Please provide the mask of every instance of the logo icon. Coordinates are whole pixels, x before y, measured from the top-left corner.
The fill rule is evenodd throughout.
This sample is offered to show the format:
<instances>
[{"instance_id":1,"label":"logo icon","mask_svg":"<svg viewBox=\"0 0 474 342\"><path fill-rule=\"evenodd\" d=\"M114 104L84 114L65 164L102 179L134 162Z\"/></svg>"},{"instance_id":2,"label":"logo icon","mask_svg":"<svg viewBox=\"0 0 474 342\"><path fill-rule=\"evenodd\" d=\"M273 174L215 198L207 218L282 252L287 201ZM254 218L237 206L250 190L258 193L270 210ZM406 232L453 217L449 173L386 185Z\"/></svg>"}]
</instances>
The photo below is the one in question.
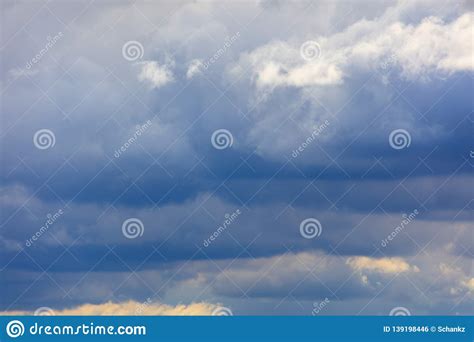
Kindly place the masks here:
<instances>
[{"instance_id":1,"label":"logo icon","mask_svg":"<svg viewBox=\"0 0 474 342\"><path fill-rule=\"evenodd\" d=\"M6 327L6 332L8 336L12 338L16 338L23 335L25 330L23 323L18 320L13 320L9 322Z\"/></svg>"},{"instance_id":2,"label":"logo icon","mask_svg":"<svg viewBox=\"0 0 474 342\"><path fill-rule=\"evenodd\" d=\"M407 131L403 129L396 129L391 132L389 136L389 142L390 146L394 149L399 150L409 147L411 143L411 136L408 131Z\"/></svg>"},{"instance_id":3,"label":"logo icon","mask_svg":"<svg viewBox=\"0 0 474 342\"><path fill-rule=\"evenodd\" d=\"M140 42L136 41L128 41L123 45L122 50L122 54L124 58L128 61L137 61L137 60L142 58L144 54L144 48L142 44Z\"/></svg>"},{"instance_id":4,"label":"logo icon","mask_svg":"<svg viewBox=\"0 0 474 342\"><path fill-rule=\"evenodd\" d=\"M224 307L218 307L214 309L212 313L212 316L233 316L233 314L230 308Z\"/></svg>"},{"instance_id":5,"label":"logo icon","mask_svg":"<svg viewBox=\"0 0 474 342\"><path fill-rule=\"evenodd\" d=\"M53 316L55 315L54 310L48 307L40 307L34 311L34 315L37 316Z\"/></svg>"},{"instance_id":6,"label":"logo icon","mask_svg":"<svg viewBox=\"0 0 474 342\"><path fill-rule=\"evenodd\" d=\"M125 237L129 239L133 239L142 236L144 232L144 227L143 223L140 219L136 218L130 218L126 220L125 220L122 225L122 232Z\"/></svg>"},{"instance_id":7,"label":"logo icon","mask_svg":"<svg viewBox=\"0 0 474 342\"><path fill-rule=\"evenodd\" d=\"M233 144L233 137L230 131L229 131L225 129L219 129L215 131L214 131L211 138L211 142L213 147L219 150L222 150L232 146Z\"/></svg>"},{"instance_id":8,"label":"logo icon","mask_svg":"<svg viewBox=\"0 0 474 342\"><path fill-rule=\"evenodd\" d=\"M315 238L320 236L322 232L322 226L319 220L318 220L314 218L307 218L300 223L300 233L304 238L309 239Z\"/></svg>"},{"instance_id":9,"label":"logo icon","mask_svg":"<svg viewBox=\"0 0 474 342\"><path fill-rule=\"evenodd\" d=\"M410 316L411 314L409 310L407 308L403 307L396 307L392 309L389 314L391 316Z\"/></svg>"},{"instance_id":10,"label":"logo icon","mask_svg":"<svg viewBox=\"0 0 474 342\"><path fill-rule=\"evenodd\" d=\"M56 141L55 139L55 135L51 130L47 129L40 129L34 134L33 141L35 147L41 150L45 150L54 147Z\"/></svg>"},{"instance_id":11,"label":"logo icon","mask_svg":"<svg viewBox=\"0 0 474 342\"><path fill-rule=\"evenodd\" d=\"M319 58L321 54L321 49L319 44L315 41L306 41L301 45L300 50L300 54L303 59L307 61L312 61Z\"/></svg>"}]
</instances>

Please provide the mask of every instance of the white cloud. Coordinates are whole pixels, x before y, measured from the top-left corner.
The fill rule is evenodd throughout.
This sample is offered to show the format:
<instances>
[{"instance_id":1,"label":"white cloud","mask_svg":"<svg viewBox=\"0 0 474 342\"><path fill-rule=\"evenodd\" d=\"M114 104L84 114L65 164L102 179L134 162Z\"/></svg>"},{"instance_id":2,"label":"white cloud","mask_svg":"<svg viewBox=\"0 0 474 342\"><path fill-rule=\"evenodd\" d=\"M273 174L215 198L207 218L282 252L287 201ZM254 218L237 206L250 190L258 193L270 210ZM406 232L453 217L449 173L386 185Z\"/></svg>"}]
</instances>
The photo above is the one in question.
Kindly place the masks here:
<instances>
[{"instance_id":1,"label":"white cloud","mask_svg":"<svg viewBox=\"0 0 474 342\"><path fill-rule=\"evenodd\" d=\"M141 66L141 70L137 78L141 81L149 83L152 89L161 87L173 81L174 77L171 70L172 64L168 63L169 64L160 65L155 61L146 61L139 63Z\"/></svg>"},{"instance_id":2,"label":"white cloud","mask_svg":"<svg viewBox=\"0 0 474 342\"><path fill-rule=\"evenodd\" d=\"M186 75L187 79L190 79L196 75L202 73L202 69L203 65L202 61L198 59L194 59L189 63L188 68Z\"/></svg>"},{"instance_id":3,"label":"white cloud","mask_svg":"<svg viewBox=\"0 0 474 342\"><path fill-rule=\"evenodd\" d=\"M362 20L352 25L342 32L326 37L314 37L321 47L321 56L307 62L300 54L301 39L294 39L286 42L274 41L260 47L247 54L242 55L238 65L230 69L235 72L249 66L252 71L252 79L258 88L324 86L342 84L345 75L350 75L352 69L366 69L389 62L389 67L399 67L402 71L402 76L408 79L427 78L431 73L440 72L450 74L459 71L474 71L474 62L472 56L472 31L473 13L467 13L448 23L437 17L424 18L418 25L409 25L399 21L387 23L385 16L372 21Z\"/></svg>"},{"instance_id":4,"label":"white cloud","mask_svg":"<svg viewBox=\"0 0 474 342\"><path fill-rule=\"evenodd\" d=\"M348 258L346 262L349 266L355 270L362 271L369 271L381 273L392 274L404 272L419 272L418 267L412 266L406 262L403 258L374 258L362 256Z\"/></svg>"},{"instance_id":5,"label":"white cloud","mask_svg":"<svg viewBox=\"0 0 474 342\"><path fill-rule=\"evenodd\" d=\"M400 22L395 22L377 34L368 31L365 37L361 37L358 43L350 47L348 55L351 60L373 60L380 63L389 58L393 59L392 63L402 69L402 75L408 79L413 79L419 77L428 77L432 72L442 71L448 73L459 71L474 71L474 62L472 56L472 44L467 43L472 40L472 31L473 13L466 13L450 23L444 23L442 19L435 17L424 18L418 25L407 25Z\"/></svg>"}]
</instances>

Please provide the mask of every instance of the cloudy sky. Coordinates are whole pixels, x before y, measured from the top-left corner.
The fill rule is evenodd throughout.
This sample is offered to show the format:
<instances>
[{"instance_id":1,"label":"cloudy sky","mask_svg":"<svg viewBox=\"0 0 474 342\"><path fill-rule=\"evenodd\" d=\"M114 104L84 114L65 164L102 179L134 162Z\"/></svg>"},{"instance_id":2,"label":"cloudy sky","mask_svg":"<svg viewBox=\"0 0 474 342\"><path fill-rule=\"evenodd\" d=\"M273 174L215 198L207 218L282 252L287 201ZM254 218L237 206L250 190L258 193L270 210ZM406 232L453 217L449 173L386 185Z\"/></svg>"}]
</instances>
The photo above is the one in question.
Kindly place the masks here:
<instances>
[{"instance_id":1,"label":"cloudy sky","mask_svg":"<svg viewBox=\"0 0 474 342\"><path fill-rule=\"evenodd\" d=\"M381 315L410 313L414 315L470 315L474 298L473 191L473 5L468 1L215 1L81 1L2 1L1 69L0 274L0 312L163 314L308 315Z\"/></svg>"}]
</instances>

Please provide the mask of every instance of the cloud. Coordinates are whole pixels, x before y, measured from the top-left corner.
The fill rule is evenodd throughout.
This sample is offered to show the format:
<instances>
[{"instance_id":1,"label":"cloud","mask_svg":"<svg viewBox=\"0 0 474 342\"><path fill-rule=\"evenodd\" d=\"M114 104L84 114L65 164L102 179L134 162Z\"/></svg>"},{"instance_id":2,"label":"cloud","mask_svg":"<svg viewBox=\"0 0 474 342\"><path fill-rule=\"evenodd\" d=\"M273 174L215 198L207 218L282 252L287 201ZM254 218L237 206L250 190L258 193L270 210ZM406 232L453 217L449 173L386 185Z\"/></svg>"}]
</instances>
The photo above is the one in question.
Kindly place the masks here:
<instances>
[{"instance_id":1,"label":"cloud","mask_svg":"<svg viewBox=\"0 0 474 342\"><path fill-rule=\"evenodd\" d=\"M111 315L115 316L130 315L141 315L146 316L150 315L159 316L192 316L211 315L218 305L203 302L197 303L192 303L187 305L181 304L174 306L148 301L142 303L130 300L122 303L107 302L102 304L83 304L73 308L58 310L53 310L54 314L60 316L68 316ZM0 315L33 315L35 311L16 311L6 311L0 312Z\"/></svg>"},{"instance_id":2,"label":"cloud","mask_svg":"<svg viewBox=\"0 0 474 342\"><path fill-rule=\"evenodd\" d=\"M362 256L363 257L352 257L347 259L346 263L351 266L354 270L363 271L367 271L390 274L394 273L409 272L419 272L418 267L409 265L404 259L395 257L396 258L374 258Z\"/></svg>"},{"instance_id":3,"label":"cloud","mask_svg":"<svg viewBox=\"0 0 474 342\"><path fill-rule=\"evenodd\" d=\"M332 86L340 84L358 70L376 67L381 68L392 68L399 67L402 71L402 76L407 79L426 78L437 72L449 74L459 71L474 71L471 46L465 43L472 39L473 13L467 13L446 24L440 17L429 17L424 19L416 26L397 21L387 25L383 19L370 21L362 20L353 24L344 31L331 36L320 36L315 38L319 43L320 55L308 61L301 50L306 44L295 38L285 41L274 41L266 44L241 57L239 63L251 68L253 81L258 88ZM239 65L234 65L231 69L231 73L241 69Z\"/></svg>"},{"instance_id":4,"label":"cloud","mask_svg":"<svg viewBox=\"0 0 474 342\"><path fill-rule=\"evenodd\" d=\"M463 285L469 289L469 291L474 292L474 278L470 278L468 279L467 279L463 281L462 282Z\"/></svg>"},{"instance_id":5,"label":"cloud","mask_svg":"<svg viewBox=\"0 0 474 342\"><path fill-rule=\"evenodd\" d=\"M447 313L472 287L469 269L473 247L470 241L473 178L469 172L472 135L470 124L472 77L463 71L472 70L466 29L473 16L464 7L423 0L388 4L369 2L356 6L347 2L315 3L306 10L306 3L233 3L223 8L212 3L168 4L137 3L132 7L110 5L84 12L71 29L67 46L57 45L41 63L39 74L24 76L19 69L31 56L34 45L57 28L41 25L44 16L34 17L30 26L38 30L20 30L18 39L9 40L2 83L5 87L2 141L8 148L2 150L0 260L5 272L0 306L21 309L45 305L60 308L85 303L144 299L160 289L160 301L168 303L220 300L237 302L242 312L301 314L300 307L274 308L290 294L301 301L331 296L331 314L358 313L366 297L382 291L364 313L384 313L408 297L428 313ZM134 65L122 59L121 48L128 39L138 39L145 47L147 61ZM216 151L209 140L214 130L224 128L231 130L236 142L230 150ZM58 141L52 150L40 151L32 143L33 134L44 127L53 130ZM391 130L405 128L413 138L410 148L395 152L387 142ZM310 216L322 221L322 235L310 241L301 237L298 224ZM7 8L6 37L18 31L18 18L31 19L24 6ZM222 223L226 214L240 208L243 214L207 248L202 244ZM130 217L139 218L146 227L142 238L126 239L120 226ZM383 248L380 242L400 226L404 214L416 208L422 213ZM47 219L67 204L63 215L28 248L24 243L44 227ZM154 122L119 158L113 156L149 118ZM459 273L440 277L438 264L459 256ZM302 43L315 40L321 52L315 60L301 56ZM407 295L408 277L439 306L424 302L417 289ZM54 2L51 11L68 22L70 8ZM327 119L330 124L308 145L308 138ZM424 262L414 256L422 245L431 257ZM238 23L249 23L239 40L225 40L243 28ZM117 25L117 13L132 13ZM200 60L205 66L205 77L198 77ZM368 258L379 250L387 258ZM159 33L149 23L162 23ZM241 79L227 77L229 68ZM57 285L72 293L67 299ZM297 158L291 153L306 144ZM332 300L331 290L342 300ZM37 268L48 269L47 277ZM236 285L248 293L248 300ZM235 20L227 20L230 11Z\"/></svg>"},{"instance_id":6,"label":"cloud","mask_svg":"<svg viewBox=\"0 0 474 342\"><path fill-rule=\"evenodd\" d=\"M310 252L289 253L267 258L260 258L246 261L234 262L231 267L221 272L215 279L214 289L219 294L238 297L243 294L256 298L283 298L291 293L292 296L303 299L332 298L359 298L369 295L372 290L356 277L346 277L351 272L338 257L314 251Z\"/></svg>"},{"instance_id":7,"label":"cloud","mask_svg":"<svg viewBox=\"0 0 474 342\"><path fill-rule=\"evenodd\" d=\"M417 25L411 25L400 22L393 23L380 33L367 32L365 36L360 38L357 43L348 49L348 58L352 60L374 60L380 63L390 59L390 63L402 68L402 75L408 79L425 78L436 72L442 71L449 74L458 71L474 71L474 62L472 58L472 49L466 42L472 38L472 23L474 19L473 13L467 13L446 24L441 18L433 16L425 18Z\"/></svg>"},{"instance_id":8,"label":"cloud","mask_svg":"<svg viewBox=\"0 0 474 342\"><path fill-rule=\"evenodd\" d=\"M474 293L474 279L468 275L466 275L464 271L459 267L458 267L444 263L439 264L439 271L445 280L448 279L454 283L451 286L451 293L463 293L462 289L466 289L470 292Z\"/></svg>"},{"instance_id":9,"label":"cloud","mask_svg":"<svg viewBox=\"0 0 474 342\"><path fill-rule=\"evenodd\" d=\"M199 59L194 59L189 63L187 72L186 73L186 78L189 79L193 78L195 75L203 73L202 72L201 68L204 66L201 60Z\"/></svg>"},{"instance_id":10,"label":"cloud","mask_svg":"<svg viewBox=\"0 0 474 342\"><path fill-rule=\"evenodd\" d=\"M174 79L170 64L160 65L155 61L146 61L139 63L141 66L141 70L137 78L141 81L146 82L150 85L152 89L161 87L173 81Z\"/></svg>"}]
</instances>

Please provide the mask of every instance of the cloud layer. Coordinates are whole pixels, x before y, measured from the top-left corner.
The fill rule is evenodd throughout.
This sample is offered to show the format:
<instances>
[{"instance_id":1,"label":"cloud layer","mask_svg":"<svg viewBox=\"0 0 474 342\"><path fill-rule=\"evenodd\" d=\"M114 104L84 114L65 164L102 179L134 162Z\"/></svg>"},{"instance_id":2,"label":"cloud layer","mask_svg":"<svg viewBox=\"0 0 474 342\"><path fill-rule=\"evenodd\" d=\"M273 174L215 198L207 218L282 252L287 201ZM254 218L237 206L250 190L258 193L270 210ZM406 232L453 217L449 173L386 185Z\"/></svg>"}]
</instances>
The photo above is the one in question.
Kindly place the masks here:
<instances>
[{"instance_id":1,"label":"cloud layer","mask_svg":"<svg viewBox=\"0 0 474 342\"><path fill-rule=\"evenodd\" d=\"M10 313L30 313L41 307L52 307L58 314L105 313L129 314L139 306L144 314L211 314L218 304L231 308L234 314L272 314L311 315L316 302L330 301L321 314L388 314L393 307L405 306L414 314L471 314L473 300L472 131L473 60L472 55L472 8L465 2L419 1L401 2L276 2L151 2L101 5L78 1L71 7L55 2L40 4L3 2L1 86L2 90L0 197L0 310Z\"/></svg>"}]
</instances>

